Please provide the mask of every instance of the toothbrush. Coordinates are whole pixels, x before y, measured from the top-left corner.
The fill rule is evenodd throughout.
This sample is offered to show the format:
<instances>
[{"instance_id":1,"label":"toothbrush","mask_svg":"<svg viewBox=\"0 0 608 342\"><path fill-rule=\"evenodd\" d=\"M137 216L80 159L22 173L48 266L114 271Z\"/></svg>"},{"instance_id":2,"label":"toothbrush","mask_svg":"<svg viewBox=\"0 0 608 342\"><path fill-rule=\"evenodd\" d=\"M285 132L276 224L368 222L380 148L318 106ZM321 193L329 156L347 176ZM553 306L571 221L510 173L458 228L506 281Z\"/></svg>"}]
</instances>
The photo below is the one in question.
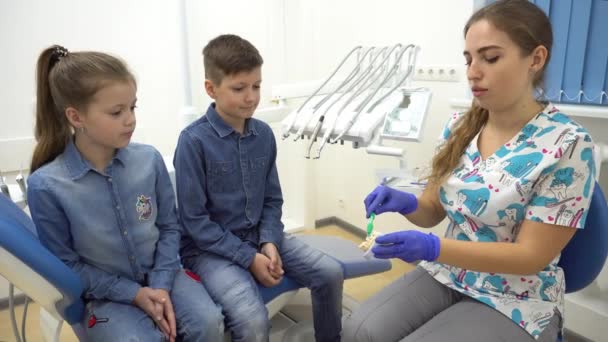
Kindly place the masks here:
<instances>
[{"instance_id":1,"label":"toothbrush","mask_svg":"<svg viewBox=\"0 0 608 342\"><path fill-rule=\"evenodd\" d=\"M373 223L376 215L373 211L370 215L370 217L367 226L367 237L369 238L371 235L374 227Z\"/></svg>"},{"instance_id":2,"label":"toothbrush","mask_svg":"<svg viewBox=\"0 0 608 342\"><path fill-rule=\"evenodd\" d=\"M375 218L375 213L371 212L369 220L367 226L367 236L366 241L368 241L371 239L373 228L373 222ZM368 259L372 257L371 248L373 246L369 246L368 248L363 255L366 259Z\"/></svg>"}]
</instances>

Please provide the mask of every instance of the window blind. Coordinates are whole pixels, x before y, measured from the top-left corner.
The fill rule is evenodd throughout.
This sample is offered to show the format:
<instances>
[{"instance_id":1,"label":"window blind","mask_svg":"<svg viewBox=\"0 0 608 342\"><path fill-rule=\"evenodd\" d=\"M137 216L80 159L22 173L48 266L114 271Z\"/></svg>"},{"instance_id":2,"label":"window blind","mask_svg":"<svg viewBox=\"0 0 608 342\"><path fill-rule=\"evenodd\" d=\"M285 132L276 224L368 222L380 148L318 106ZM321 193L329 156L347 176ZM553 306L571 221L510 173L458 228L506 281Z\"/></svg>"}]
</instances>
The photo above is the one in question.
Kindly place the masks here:
<instances>
[{"instance_id":1,"label":"window blind","mask_svg":"<svg viewBox=\"0 0 608 342\"><path fill-rule=\"evenodd\" d=\"M580 104L587 104L608 106L608 0L528 0L535 4L547 14L552 24L554 39L551 59L547 69L546 77L544 86L545 96L548 100L559 103ZM487 0L486 4L492 3L497 0Z\"/></svg>"}]
</instances>

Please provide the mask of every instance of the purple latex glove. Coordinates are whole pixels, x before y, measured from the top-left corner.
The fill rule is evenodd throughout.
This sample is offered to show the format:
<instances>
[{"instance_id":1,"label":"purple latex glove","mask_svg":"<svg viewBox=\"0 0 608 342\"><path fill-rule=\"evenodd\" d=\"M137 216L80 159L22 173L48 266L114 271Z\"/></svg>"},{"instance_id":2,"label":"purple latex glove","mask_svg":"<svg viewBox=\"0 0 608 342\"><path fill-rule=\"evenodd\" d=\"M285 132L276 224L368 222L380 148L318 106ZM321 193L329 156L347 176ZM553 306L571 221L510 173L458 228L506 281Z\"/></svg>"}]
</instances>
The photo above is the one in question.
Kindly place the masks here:
<instances>
[{"instance_id":1,"label":"purple latex glove","mask_svg":"<svg viewBox=\"0 0 608 342\"><path fill-rule=\"evenodd\" d=\"M400 191L384 185L380 185L373 190L365 199L364 202L366 209L366 217L370 217L371 213L380 214L386 212L397 212L405 215L413 212L417 209L418 201L415 195L407 192Z\"/></svg>"},{"instance_id":2,"label":"purple latex glove","mask_svg":"<svg viewBox=\"0 0 608 342\"><path fill-rule=\"evenodd\" d=\"M399 258L407 262L412 262L420 260L434 261L438 258L440 250L440 239L431 233L424 233L414 230L407 230L381 235L376 238L374 247L372 248L372 252L376 258L384 259L393 258Z\"/></svg>"}]
</instances>

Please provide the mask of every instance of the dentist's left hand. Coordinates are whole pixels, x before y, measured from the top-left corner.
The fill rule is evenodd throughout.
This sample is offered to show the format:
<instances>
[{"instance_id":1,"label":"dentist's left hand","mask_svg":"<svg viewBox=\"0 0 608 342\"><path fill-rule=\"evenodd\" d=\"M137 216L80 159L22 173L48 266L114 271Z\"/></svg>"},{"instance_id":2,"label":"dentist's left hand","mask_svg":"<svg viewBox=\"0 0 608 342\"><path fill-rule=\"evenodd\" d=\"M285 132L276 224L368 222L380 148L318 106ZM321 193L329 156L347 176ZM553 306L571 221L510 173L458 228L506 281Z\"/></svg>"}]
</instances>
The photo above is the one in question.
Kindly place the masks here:
<instances>
[{"instance_id":1,"label":"dentist's left hand","mask_svg":"<svg viewBox=\"0 0 608 342\"><path fill-rule=\"evenodd\" d=\"M431 233L425 233L415 230L407 230L381 235L376 238L374 247L372 248L372 252L376 258L384 259L393 258L399 258L407 262L412 262L420 260L434 261L438 258L440 251L440 239Z\"/></svg>"}]
</instances>

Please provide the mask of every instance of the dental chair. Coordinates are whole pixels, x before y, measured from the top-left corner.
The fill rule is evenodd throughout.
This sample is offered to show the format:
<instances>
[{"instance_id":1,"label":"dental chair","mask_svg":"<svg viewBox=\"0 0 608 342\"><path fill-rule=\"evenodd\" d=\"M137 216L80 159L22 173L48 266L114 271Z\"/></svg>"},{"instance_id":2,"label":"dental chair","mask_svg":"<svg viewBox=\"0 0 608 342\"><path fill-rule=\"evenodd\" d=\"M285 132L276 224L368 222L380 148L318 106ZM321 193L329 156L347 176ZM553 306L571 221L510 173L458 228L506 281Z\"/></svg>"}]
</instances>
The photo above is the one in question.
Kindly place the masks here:
<instances>
[{"instance_id":1,"label":"dental chair","mask_svg":"<svg viewBox=\"0 0 608 342\"><path fill-rule=\"evenodd\" d=\"M24 211L5 196L0 195L0 274L40 305L40 327L42 335L45 341L59 341L59 336L64 319L71 326L76 334L81 341L84 334L84 328L80 322L84 312L84 304L81 298L83 289L79 276L68 267L39 242L34 224Z\"/></svg>"},{"instance_id":2,"label":"dental chair","mask_svg":"<svg viewBox=\"0 0 608 342\"><path fill-rule=\"evenodd\" d=\"M566 283L566 293L570 293L578 291L584 288L594 281L602 269L608 254L608 205L600 186L596 183L588 212L584 229L577 231L574 236L562 252L558 265L564 270Z\"/></svg>"},{"instance_id":3,"label":"dental chair","mask_svg":"<svg viewBox=\"0 0 608 342\"><path fill-rule=\"evenodd\" d=\"M584 229L578 230L562 252L558 265L564 270L566 287L566 293L572 293L583 289L592 283L603 269L608 253L608 205L605 197L599 184L596 183L593 192L589 210L587 216ZM562 341L564 337L558 336L558 342Z\"/></svg>"},{"instance_id":4,"label":"dental chair","mask_svg":"<svg viewBox=\"0 0 608 342\"><path fill-rule=\"evenodd\" d=\"M0 195L0 274L40 305L40 328L44 341L58 341L63 321L67 321L79 339L84 342L85 328L81 323L85 308L81 295L84 289L78 276L39 242L33 222L27 214L5 196ZM377 259L367 259L354 243L337 237L319 236L298 236L305 242L336 259L342 266L345 279L382 272L391 269L390 261ZM269 312L271 318L284 307L302 286L291 278L285 276L280 284L271 288L259 287Z\"/></svg>"}]
</instances>

